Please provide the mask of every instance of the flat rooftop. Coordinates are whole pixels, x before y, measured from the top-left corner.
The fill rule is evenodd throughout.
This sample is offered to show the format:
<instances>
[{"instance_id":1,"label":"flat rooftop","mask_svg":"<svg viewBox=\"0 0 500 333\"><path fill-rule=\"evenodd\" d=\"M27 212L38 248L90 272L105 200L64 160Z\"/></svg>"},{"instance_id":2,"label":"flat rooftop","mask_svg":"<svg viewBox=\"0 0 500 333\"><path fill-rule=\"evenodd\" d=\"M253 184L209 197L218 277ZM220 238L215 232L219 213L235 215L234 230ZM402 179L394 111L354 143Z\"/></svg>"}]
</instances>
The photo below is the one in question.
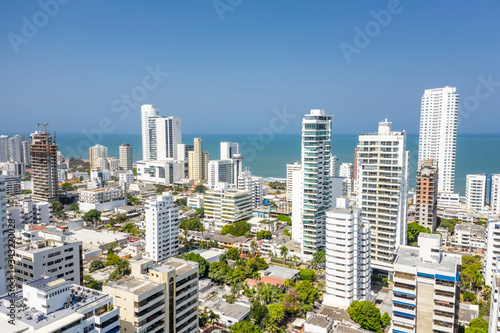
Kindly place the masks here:
<instances>
[{"instance_id":1,"label":"flat rooftop","mask_svg":"<svg viewBox=\"0 0 500 333\"><path fill-rule=\"evenodd\" d=\"M239 321L239 319L244 317L245 316L250 312L250 308L251 307L235 303L231 304L230 304L224 301L221 301L211 309L217 314L222 315L232 318L233 318Z\"/></svg>"},{"instance_id":2,"label":"flat rooftop","mask_svg":"<svg viewBox=\"0 0 500 333\"><path fill-rule=\"evenodd\" d=\"M132 277L130 277L123 280L120 280L115 282L111 282L105 285L108 287L117 289L134 294L135 295L140 295L145 293L159 286L161 284L159 283L143 279Z\"/></svg>"},{"instance_id":3,"label":"flat rooftop","mask_svg":"<svg viewBox=\"0 0 500 333\"><path fill-rule=\"evenodd\" d=\"M116 241L121 241L124 239L128 239L128 234L120 232L106 231L97 231L83 228L82 229L66 232L65 235L67 239L82 241L85 245L97 246L109 244Z\"/></svg>"},{"instance_id":4,"label":"flat rooftop","mask_svg":"<svg viewBox=\"0 0 500 333\"><path fill-rule=\"evenodd\" d=\"M395 264L439 270L442 273L449 273L454 276L456 272L457 265L461 265L461 255L444 253L443 252L441 262L422 261L419 256L420 252L418 247L406 246L401 246L397 251L397 257L395 261ZM428 235L431 236L440 236L438 235Z\"/></svg>"},{"instance_id":5,"label":"flat rooftop","mask_svg":"<svg viewBox=\"0 0 500 333\"><path fill-rule=\"evenodd\" d=\"M284 280L291 279L295 276L300 273L300 271L295 269L293 269L271 264L265 271L264 269L262 276L270 276L282 279Z\"/></svg>"}]
</instances>

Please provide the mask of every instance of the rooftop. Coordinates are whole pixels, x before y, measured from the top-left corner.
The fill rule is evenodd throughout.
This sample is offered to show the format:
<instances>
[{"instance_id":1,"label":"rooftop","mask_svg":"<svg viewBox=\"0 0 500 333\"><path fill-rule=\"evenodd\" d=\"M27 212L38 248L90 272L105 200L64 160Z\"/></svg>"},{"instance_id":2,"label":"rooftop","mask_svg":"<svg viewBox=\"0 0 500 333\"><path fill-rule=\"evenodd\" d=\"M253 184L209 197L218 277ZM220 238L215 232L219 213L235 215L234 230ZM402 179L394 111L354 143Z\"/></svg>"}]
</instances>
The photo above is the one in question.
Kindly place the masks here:
<instances>
[{"instance_id":1,"label":"rooftop","mask_svg":"<svg viewBox=\"0 0 500 333\"><path fill-rule=\"evenodd\" d=\"M405 246L400 246L397 252L397 257L395 261L395 264L410 266L415 267L433 269L437 269L443 273L450 273L454 276L456 272L457 265L461 265L461 255L444 253L443 252L441 262L437 263L437 262L422 261L418 254L420 254L419 247ZM424 234L427 236L439 236L441 235Z\"/></svg>"},{"instance_id":2,"label":"rooftop","mask_svg":"<svg viewBox=\"0 0 500 333\"><path fill-rule=\"evenodd\" d=\"M294 277L300 273L300 271L295 269L288 268L276 265L269 265L267 269L263 271L262 277L266 276L270 276L278 278L285 280L289 279L293 279Z\"/></svg>"},{"instance_id":3,"label":"rooftop","mask_svg":"<svg viewBox=\"0 0 500 333\"><path fill-rule=\"evenodd\" d=\"M130 277L125 279L114 282L111 282L105 285L108 287L117 289L137 295L141 295L159 286L160 283L134 277Z\"/></svg>"},{"instance_id":4,"label":"rooftop","mask_svg":"<svg viewBox=\"0 0 500 333\"><path fill-rule=\"evenodd\" d=\"M221 301L211 309L217 314L229 317L237 320L238 321L242 318L246 316L250 311L250 308L251 307L236 303L230 304L224 301Z\"/></svg>"},{"instance_id":5,"label":"rooftop","mask_svg":"<svg viewBox=\"0 0 500 333\"><path fill-rule=\"evenodd\" d=\"M128 239L128 234L120 232L106 231L98 231L82 228L84 229L75 230L65 233L68 239L79 240L86 244L98 246L107 244L111 243L115 241L120 241L124 239Z\"/></svg>"}]
</instances>

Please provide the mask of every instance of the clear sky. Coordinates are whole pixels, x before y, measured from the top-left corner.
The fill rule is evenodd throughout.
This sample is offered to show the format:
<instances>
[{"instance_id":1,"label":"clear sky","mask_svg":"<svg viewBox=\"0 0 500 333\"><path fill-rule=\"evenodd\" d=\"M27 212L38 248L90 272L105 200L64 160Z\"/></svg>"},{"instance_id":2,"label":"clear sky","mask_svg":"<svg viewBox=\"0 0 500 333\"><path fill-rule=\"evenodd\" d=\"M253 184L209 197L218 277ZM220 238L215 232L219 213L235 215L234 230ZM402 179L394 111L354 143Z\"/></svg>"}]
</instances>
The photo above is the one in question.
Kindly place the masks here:
<instances>
[{"instance_id":1,"label":"clear sky","mask_svg":"<svg viewBox=\"0 0 500 333\"><path fill-rule=\"evenodd\" d=\"M162 114L182 117L184 133L256 133L271 126L275 109L297 116L274 131L287 134L300 132L300 118L312 108L322 108L334 116L334 132L339 133L376 132L377 122L387 117L393 122L393 129L418 133L421 96L424 90L448 85L457 87L462 102L468 97L469 105L463 114L458 133L498 133L500 120L500 1L494 1L390 1L314 1L216 0L136 1L58 0L58 9L54 5L55 0L43 0L45 11L37 1L4 0L0 6L0 109L0 132L31 132L36 122L71 123L57 128L57 132L92 131L102 122L116 133L140 133L139 104L155 104Z\"/></svg>"}]
</instances>

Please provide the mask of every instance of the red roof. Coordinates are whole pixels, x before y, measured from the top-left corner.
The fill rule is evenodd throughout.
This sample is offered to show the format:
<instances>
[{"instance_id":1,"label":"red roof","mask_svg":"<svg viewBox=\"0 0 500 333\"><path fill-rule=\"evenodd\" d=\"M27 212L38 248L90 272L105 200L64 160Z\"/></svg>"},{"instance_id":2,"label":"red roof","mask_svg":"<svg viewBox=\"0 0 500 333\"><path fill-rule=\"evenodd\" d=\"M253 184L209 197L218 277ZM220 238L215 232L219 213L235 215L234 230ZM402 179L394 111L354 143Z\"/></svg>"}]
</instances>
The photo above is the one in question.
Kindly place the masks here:
<instances>
[{"instance_id":1,"label":"red roof","mask_svg":"<svg viewBox=\"0 0 500 333\"><path fill-rule=\"evenodd\" d=\"M250 288L251 287L252 287L259 283L263 283L265 284L270 283L268 284L274 285L279 287L283 286L284 282L284 280L282 279L270 276L264 276L259 280L258 280L247 278L246 281Z\"/></svg>"}]
</instances>

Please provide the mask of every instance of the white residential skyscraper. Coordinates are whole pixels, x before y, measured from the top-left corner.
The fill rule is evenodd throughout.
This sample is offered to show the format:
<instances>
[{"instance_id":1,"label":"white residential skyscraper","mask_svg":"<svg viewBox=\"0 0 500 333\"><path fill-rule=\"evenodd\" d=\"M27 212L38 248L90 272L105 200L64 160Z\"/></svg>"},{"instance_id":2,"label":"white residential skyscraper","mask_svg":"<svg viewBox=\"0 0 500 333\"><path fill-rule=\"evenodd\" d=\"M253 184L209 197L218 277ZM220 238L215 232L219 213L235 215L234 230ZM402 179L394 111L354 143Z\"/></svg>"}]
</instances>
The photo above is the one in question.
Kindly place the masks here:
<instances>
[{"instance_id":1,"label":"white residential skyscraper","mask_svg":"<svg viewBox=\"0 0 500 333\"><path fill-rule=\"evenodd\" d=\"M486 264L484 276L485 282L486 285L491 286L493 285L493 279L495 274L500 272L499 262L500 254L500 218L490 217L488 221L487 234L487 244L485 256L485 260Z\"/></svg>"},{"instance_id":2,"label":"white residential skyscraper","mask_svg":"<svg viewBox=\"0 0 500 333\"><path fill-rule=\"evenodd\" d=\"M239 154L239 144L235 142L220 142L220 159L223 160L228 160L232 158L234 154Z\"/></svg>"},{"instance_id":3,"label":"white residential skyscraper","mask_svg":"<svg viewBox=\"0 0 500 333\"><path fill-rule=\"evenodd\" d=\"M151 160L150 153L151 148L150 147L150 132L149 117L159 116L159 109L150 104L146 104L141 106L141 121L142 143L142 147L143 161L147 161Z\"/></svg>"},{"instance_id":4,"label":"white residential skyscraper","mask_svg":"<svg viewBox=\"0 0 500 333\"><path fill-rule=\"evenodd\" d=\"M500 216L500 174L493 174L491 177L491 183L490 202L490 206L493 214Z\"/></svg>"},{"instance_id":5,"label":"white residential skyscraper","mask_svg":"<svg viewBox=\"0 0 500 333\"><path fill-rule=\"evenodd\" d=\"M438 192L454 192L456 149L457 127L459 100L459 95L456 91L456 87L448 87L425 90L421 103L420 131L419 144L419 154L418 159L419 163L422 161L432 159L436 160L438 164Z\"/></svg>"},{"instance_id":6,"label":"white residential skyscraper","mask_svg":"<svg viewBox=\"0 0 500 333\"><path fill-rule=\"evenodd\" d=\"M208 188L213 189L217 183L221 182L232 183L232 173L233 165L231 160L212 160L208 162Z\"/></svg>"},{"instance_id":7,"label":"white residential skyscraper","mask_svg":"<svg viewBox=\"0 0 500 333\"><path fill-rule=\"evenodd\" d=\"M333 177L337 177L338 175L338 157L335 155L331 155L330 160L330 176Z\"/></svg>"},{"instance_id":8,"label":"white residential skyscraper","mask_svg":"<svg viewBox=\"0 0 500 333\"><path fill-rule=\"evenodd\" d=\"M125 170L132 170L133 165L132 150L132 146L129 144L125 143L119 146L119 159L120 169Z\"/></svg>"},{"instance_id":9,"label":"white residential skyscraper","mask_svg":"<svg viewBox=\"0 0 500 333\"><path fill-rule=\"evenodd\" d=\"M164 160L170 158L177 159L177 145L182 143L182 132L181 119L178 117L174 117L171 116L167 117L160 117L154 118L156 127L155 130L156 138L156 144L151 143L151 148L156 147L156 160ZM151 155L155 154L152 148Z\"/></svg>"},{"instance_id":10,"label":"white residential skyscraper","mask_svg":"<svg viewBox=\"0 0 500 333\"><path fill-rule=\"evenodd\" d=\"M9 160L13 160L17 162L23 162L23 158L22 153L23 151L22 146L22 142L25 141L25 137L22 135L14 135L13 137L9 138Z\"/></svg>"},{"instance_id":11,"label":"white residential skyscraper","mask_svg":"<svg viewBox=\"0 0 500 333\"><path fill-rule=\"evenodd\" d=\"M256 208L262 206L264 202L263 181L262 177L252 176L250 170L245 170L239 174L237 186L239 190L246 190L250 191L252 196L253 208Z\"/></svg>"},{"instance_id":12,"label":"white residential skyscraper","mask_svg":"<svg viewBox=\"0 0 500 333\"><path fill-rule=\"evenodd\" d=\"M368 300L370 295L371 283L370 250L370 227L369 223L363 223L361 210L357 208L349 208L349 199L346 197L341 197L337 199L336 208L326 211L326 291L324 299L324 304L332 306L348 307L352 301Z\"/></svg>"},{"instance_id":13,"label":"white residential skyscraper","mask_svg":"<svg viewBox=\"0 0 500 333\"><path fill-rule=\"evenodd\" d=\"M287 201L292 201L292 193L293 179L292 177L293 171L300 171L301 169L301 163L299 161L286 165L287 170L286 189L286 195Z\"/></svg>"},{"instance_id":14,"label":"white residential skyscraper","mask_svg":"<svg viewBox=\"0 0 500 333\"><path fill-rule=\"evenodd\" d=\"M108 148L102 145L98 144L94 146L89 148L89 152L90 170L95 170L99 169L103 170L108 168L102 168L103 166L101 161L99 164L99 159L101 158L105 160L108 158Z\"/></svg>"},{"instance_id":15,"label":"white residential skyscraper","mask_svg":"<svg viewBox=\"0 0 500 333\"><path fill-rule=\"evenodd\" d=\"M467 209L477 211L483 211L484 209L486 198L486 194L487 178L485 174L478 174L474 175L466 175L466 201Z\"/></svg>"},{"instance_id":16,"label":"white residential skyscraper","mask_svg":"<svg viewBox=\"0 0 500 333\"><path fill-rule=\"evenodd\" d=\"M0 280L0 295L1 295L7 292L7 276L10 276L10 273L8 263L8 235L7 214L6 195L5 178L2 176L0 176L0 276L2 277Z\"/></svg>"},{"instance_id":17,"label":"white residential skyscraper","mask_svg":"<svg viewBox=\"0 0 500 333\"><path fill-rule=\"evenodd\" d=\"M301 207L296 207L303 212L300 216L292 216L293 222L297 227L292 230L302 230L302 236L296 235L292 238L302 240L302 253L312 255L325 245L325 214L330 205L329 181L330 167L332 116L326 114L324 110L318 109L312 109L309 114L305 115L302 122L302 141L301 154L302 174L303 180L301 193L297 193L301 198ZM295 197L295 186L294 189L293 187Z\"/></svg>"},{"instance_id":18,"label":"white residential skyscraper","mask_svg":"<svg viewBox=\"0 0 500 333\"><path fill-rule=\"evenodd\" d=\"M162 193L164 194L149 198L146 202L145 212L146 234L145 238L146 244L144 256L156 262L161 261L178 254L178 227L179 223L178 216L178 208L174 203L173 195L169 192Z\"/></svg>"},{"instance_id":19,"label":"white residential skyscraper","mask_svg":"<svg viewBox=\"0 0 500 333\"><path fill-rule=\"evenodd\" d=\"M409 166L409 153L406 149L406 132L396 132L391 129L392 123L386 120L379 123L379 128L377 134L360 134L357 155L357 206L363 210L363 221L371 224L371 263L373 268L390 274L392 270L392 264L395 252L400 245L405 245L406 241L407 207L408 172Z\"/></svg>"}]
</instances>

